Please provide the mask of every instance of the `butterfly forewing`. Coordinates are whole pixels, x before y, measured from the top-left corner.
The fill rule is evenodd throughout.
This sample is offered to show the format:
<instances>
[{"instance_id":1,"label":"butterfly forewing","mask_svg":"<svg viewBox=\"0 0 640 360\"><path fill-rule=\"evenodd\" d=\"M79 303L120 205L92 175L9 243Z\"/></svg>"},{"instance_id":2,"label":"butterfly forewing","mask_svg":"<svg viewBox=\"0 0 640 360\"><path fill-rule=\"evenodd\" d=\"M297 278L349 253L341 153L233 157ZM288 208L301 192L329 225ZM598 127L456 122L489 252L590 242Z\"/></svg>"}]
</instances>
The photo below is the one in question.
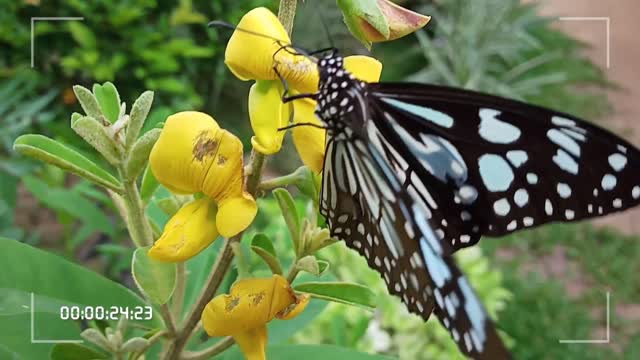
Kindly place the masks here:
<instances>
[{"instance_id":1,"label":"butterfly forewing","mask_svg":"<svg viewBox=\"0 0 640 360\"><path fill-rule=\"evenodd\" d=\"M370 84L371 102L380 109L377 121L385 123L399 152L413 154L406 158L419 177L429 182L432 195L440 208L436 217L441 217L445 224L435 222L437 232L457 249L475 243L482 234L496 236L554 221L572 221L615 212L637 205L640 201L640 154L633 146L613 134L569 115L518 102L458 89L426 85L381 83Z\"/></svg>"}]
</instances>

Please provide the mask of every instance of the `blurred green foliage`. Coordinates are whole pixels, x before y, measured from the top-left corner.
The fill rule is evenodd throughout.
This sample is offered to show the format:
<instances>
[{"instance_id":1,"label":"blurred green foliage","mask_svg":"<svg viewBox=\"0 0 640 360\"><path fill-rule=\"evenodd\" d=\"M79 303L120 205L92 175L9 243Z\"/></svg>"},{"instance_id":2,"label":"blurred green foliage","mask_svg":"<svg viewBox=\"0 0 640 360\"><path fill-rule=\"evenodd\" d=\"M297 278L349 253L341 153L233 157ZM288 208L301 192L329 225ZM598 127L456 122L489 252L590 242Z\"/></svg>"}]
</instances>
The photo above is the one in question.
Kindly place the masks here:
<instances>
[{"instance_id":1,"label":"blurred green foliage","mask_svg":"<svg viewBox=\"0 0 640 360\"><path fill-rule=\"evenodd\" d=\"M534 2L524 4L519 0L440 0L427 5L416 6L420 12L433 16L425 29L430 33L416 32L417 42L411 37L380 46L381 51L375 52L383 61L385 69L383 80L400 80L433 83L470 89L522 100L556 109L579 116L593 118L604 115L609 108L602 88L612 86L607 81L602 71L581 52L587 46L551 26L554 19L541 17Z\"/></svg>"}]
</instances>

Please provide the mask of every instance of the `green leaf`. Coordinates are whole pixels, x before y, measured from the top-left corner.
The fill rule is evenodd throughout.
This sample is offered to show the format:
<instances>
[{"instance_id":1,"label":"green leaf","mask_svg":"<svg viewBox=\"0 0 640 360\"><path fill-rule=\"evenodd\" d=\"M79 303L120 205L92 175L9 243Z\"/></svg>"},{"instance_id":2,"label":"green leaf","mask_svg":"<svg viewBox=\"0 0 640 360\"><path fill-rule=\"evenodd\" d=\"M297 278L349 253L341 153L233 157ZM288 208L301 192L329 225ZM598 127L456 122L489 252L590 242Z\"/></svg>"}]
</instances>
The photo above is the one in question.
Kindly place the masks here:
<instances>
[{"instance_id":1,"label":"green leaf","mask_svg":"<svg viewBox=\"0 0 640 360\"><path fill-rule=\"evenodd\" d=\"M301 248L301 228L300 219L292 196L285 188L279 188L272 191L277 201L282 213L292 238L293 246L296 254L298 255Z\"/></svg>"},{"instance_id":2,"label":"green leaf","mask_svg":"<svg viewBox=\"0 0 640 360\"><path fill-rule=\"evenodd\" d=\"M127 147L132 146L138 137L148 115L152 105L154 96L154 91L144 91L134 103L131 110L129 122L126 135L125 143Z\"/></svg>"},{"instance_id":3,"label":"green leaf","mask_svg":"<svg viewBox=\"0 0 640 360\"><path fill-rule=\"evenodd\" d=\"M54 345L51 351L50 356L50 360L86 360L103 359L107 359L110 357L108 355L102 352L84 345L72 343L59 343Z\"/></svg>"},{"instance_id":4,"label":"green leaf","mask_svg":"<svg viewBox=\"0 0 640 360\"><path fill-rule=\"evenodd\" d=\"M77 321L60 320L60 306L100 306L108 308L112 306L133 308L146 305L144 301L129 289L100 275L93 271L72 263L58 256L13 240L0 238L0 262L4 269L11 269L0 273L0 287L2 294L0 302L0 346L24 359L47 359L53 344L31 344L31 292L34 300L34 335L36 339L80 340L81 327ZM153 320L135 322L148 327L158 327L161 323L159 315L154 313Z\"/></svg>"},{"instance_id":5,"label":"green leaf","mask_svg":"<svg viewBox=\"0 0 640 360\"><path fill-rule=\"evenodd\" d=\"M357 305L369 308L375 308L376 304L375 299L375 294L367 287L358 284L341 282L306 282L293 286L296 291L307 293L313 297L330 301L352 305Z\"/></svg>"},{"instance_id":6,"label":"green leaf","mask_svg":"<svg viewBox=\"0 0 640 360\"><path fill-rule=\"evenodd\" d=\"M337 360L391 360L393 359L385 356L365 353L356 350L330 345L270 345L267 349L267 359L290 360L297 360L301 359L310 360L324 360L328 359ZM230 351L228 355L224 357L224 360L244 360L242 353L235 348L234 351Z\"/></svg>"},{"instance_id":7,"label":"green leaf","mask_svg":"<svg viewBox=\"0 0 640 360\"><path fill-rule=\"evenodd\" d=\"M88 143L94 147L110 164L117 165L120 163L121 155L114 141L107 132L107 128L105 127L98 121L91 117L85 116L75 120L72 119L72 129Z\"/></svg>"},{"instance_id":8,"label":"green leaf","mask_svg":"<svg viewBox=\"0 0 640 360\"><path fill-rule=\"evenodd\" d=\"M107 120L112 123L117 122L120 111L120 97L118 92L114 85L110 82L106 82L102 85L98 84L93 84L93 92L102 111Z\"/></svg>"},{"instance_id":9,"label":"green leaf","mask_svg":"<svg viewBox=\"0 0 640 360\"><path fill-rule=\"evenodd\" d=\"M41 135L31 134L27 134L17 138L14 143L14 149L21 154L32 157L41 161L51 164L75 174L118 193L122 193L122 185L113 175L79 153L72 149L52 139Z\"/></svg>"},{"instance_id":10,"label":"green leaf","mask_svg":"<svg viewBox=\"0 0 640 360\"><path fill-rule=\"evenodd\" d=\"M251 241L251 249L264 260L271 270L273 274L283 274L282 268L277 256L271 240L268 236L262 233L257 233Z\"/></svg>"},{"instance_id":11,"label":"green leaf","mask_svg":"<svg viewBox=\"0 0 640 360\"><path fill-rule=\"evenodd\" d=\"M74 85L73 90L81 106L85 112L85 114L101 121L104 117L101 110L97 100L93 93L85 87L78 85Z\"/></svg>"},{"instance_id":12,"label":"green leaf","mask_svg":"<svg viewBox=\"0 0 640 360\"><path fill-rule=\"evenodd\" d=\"M153 302L157 304L165 304L170 298L175 288L176 282L177 265L174 263L166 263L155 260L148 256L148 251L151 246L139 248L134 252L132 262L132 272L134 280L141 291Z\"/></svg>"},{"instance_id":13,"label":"green leaf","mask_svg":"<svg viewBox=\"0 0 640 360\"><path fill-rule=\"evenodd\" d=\"M148 203L151 198L160 185L160 184L155 177L149 165L147 165L143 177L140 190L141 198L144 203Z\"/></svg>"},{"instance_id":14,"label":"green leaf","mask_svg":"<svg viewBox=\"0 0 640 360\"><path fill-rule=\"evenodd\" d=\"M160 136L161 130L159 129L152 129L146 133L136 141L129 153L129 157L126 163L126 174L129 180L136 179L144 169L146 164L148 161L151 150Z\"/></svg>"},{"instance_id":15,"label":"green leaf","mask_svg":"<svg viewBox=\"0 0 640 360\"><path fill-rule=\"evenodd\" d=\"M69 30L74 40L83 47L92 49L96 48L96 38L91 29L85 25L81 22L77 21L69 21L68 24Z\"/></svg>"}]
</instances>

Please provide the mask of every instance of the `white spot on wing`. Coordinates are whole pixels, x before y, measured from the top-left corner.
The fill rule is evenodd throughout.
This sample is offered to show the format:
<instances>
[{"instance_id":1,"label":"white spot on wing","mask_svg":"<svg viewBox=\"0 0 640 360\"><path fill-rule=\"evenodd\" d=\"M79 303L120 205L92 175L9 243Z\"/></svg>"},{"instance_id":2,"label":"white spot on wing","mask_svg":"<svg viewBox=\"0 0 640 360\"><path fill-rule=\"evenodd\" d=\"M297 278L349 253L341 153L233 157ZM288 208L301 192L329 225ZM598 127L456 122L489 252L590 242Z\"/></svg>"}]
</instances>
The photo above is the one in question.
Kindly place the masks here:
<instances>
[{"instance_id":1,"label":"white spot on wing","mask_svg":"<svg viewBox=\"0 0 640 360\"><path fill-rule=\"evenodd\" d=\"M608 161L611 167L617 172L622 171L625 167L627 163L627 157L623 155L618 153L614 153L608 157Z\"/></svg>"},{"instance_id":2,"label":"white spot on wing","mask_svg":"<svg viewBox=\"0 0 640 360\"><path fill-rule=\"evenodd\" d=\"M615 176L611 174L607 174L603 176L601 184L603 190L607 191L611 190L615 188L617 184L617 180Z\"/></svg>"},{"instance_id":3,"label":"white spot on wing","mask_svg":"<svg viewBox=\"0 0 640 360\"><path fill-rule=\"evenodd\" d=\"M514 167L518 168L528 160L528 156L526 152L521 150L515 150L507 152L506 156L511 163L512 163Z\"/></svg>"},{"instance_id":4,"label":"white spot on wing","mask_svg":"<svg viewBox=\"0 0 640 360\"><path fill-rule=\"evenodd\" d=\"M495 192L507 190L513 181L514 179L514 174L510 166L501 156L493 154L484 154L479 159L479 168L481 177L487 189Z\"/></svg>"},{"instance_id":5,"label":"white spot on wing","mask_svg":"<svg viewBox=\"0 0 640 360\"><path fill-rule=\"evenodd\" d=\"M493 208L495 213L500 216L505 216L509 213L511 208L509 203L507 199L503 198L499 200L498 200L493 204Z\"/></svg>"},{"instance_id":6,"label":"white spot on wing","mask_svg":"<svg viewBox=\"0 0 640 360\"><path fill-rule=\"evenodd\" d=\"M521 133L520 129L506 122L497 119L496 117L502 113L496 110L483 108L478 112L481 119L479 130L480 136L489 142L501 144L506 144L514 142L520 137Z\"/></svg>"}]
</instances>

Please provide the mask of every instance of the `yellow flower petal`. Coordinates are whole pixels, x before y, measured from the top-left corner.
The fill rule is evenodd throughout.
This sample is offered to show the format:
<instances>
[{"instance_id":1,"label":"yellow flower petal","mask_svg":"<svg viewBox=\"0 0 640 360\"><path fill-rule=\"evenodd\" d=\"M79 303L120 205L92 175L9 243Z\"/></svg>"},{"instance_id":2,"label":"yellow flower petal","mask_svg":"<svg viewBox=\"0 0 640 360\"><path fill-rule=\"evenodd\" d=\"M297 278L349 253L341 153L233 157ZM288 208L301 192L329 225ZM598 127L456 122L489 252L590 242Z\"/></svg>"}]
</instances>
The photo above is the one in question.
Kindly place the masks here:
<instances>
[{"instance_id":1,"label":"yellow flower petal","mask_svg":"<svg viewBox=\"0 0 640 360\"><path fill-rule=\"evenodd\" d=\"M290 44L290 39L282 25L274 14L264 7L260 7L250 11L243 16L227 45L225 53L225 63L234 74L241 80L275 80L279 78L273 70L276 66L278 71L292 87L305 92L312 92L317 90L318 76L316 66L311 60L303 56L294 54L292 49L287 50L282 47Z\"/></svg>"},{"instance_id":2,"label":"yellow flower petal","mask_svg":"<svg viewBox=\"0 0 640 360\"><path fill-rule=\"evenodd\" d=\"M257 79L272 80L278 78L273 71L273 54L280 49L282 45L278 44L278 40L283 44L290 44L290 39L285 29L273 13L264 7L259 7L250 11L242 17L227 45L225 53L225 63L234 74L241 80Z\"/></svg>"},{"instance_id":3,"label":"yellow flower petal","mask_svg":"<svg viewBox=\"0 0 640 360\"><path fill-rule=\"evenodd\" d=\"M221 235L227 238L231 237L241 232L249 226L257 214L257 205L255 200L250 195L244 192L238 197L234 197L225 199L219 203L219 207L216 220Z\"/></svg>"},{"instance_id":4,"label":"yellow flower petal","mask_svg":"<svg viewBox=\"0 0 640 360\"><path fill-rule=\"evenodd\" d=\"M263 326L233 335L234 339L239 346L246 360L265 360L266 358L265 350L267 342L267 328L264 324Z\"/></svg>"},{"instance_id":5,"label":"yellow flower petal","mask_svg":"<svg viewBox=\"0 0 640 360\"><path fill-rule=\"evenodd\" d=\"M196 200L184 205L166 224L162 235L149 250L149 256L159 261L170 262L179 262L184 261L198 254L212 243L219 235L216 226L216 205L212 200L205 198Z\"/></svg>"},{"instance_id":6,"label":"yellow flower petal","mask_svg":"<svg viewBox=\"0 0 640 360\"><path fill-rule=\"evenodd\" d=\"M322 171L324 159L326 130L312 126L296 126L292 130L294 144L298 152L303 163L313 171L319 173ZM311 123L322 127L321 121L316 117L314 113L316 105L315 101L308 99L294 100L294 124Z\"/></svg>"},{"instance_id":7,"label":"yellow flower petal","mask_svg":"<svg viewBox=\"0 0 640 360\"><path fill-rule=\"evenodd\" d=\"M210 336L224 336L233 335L263 326L286 308L296 301L294 294L285 278L279 275L275 275L271 278L257 279L243 279L235 283L230 290L230 294L217 296L207 304L202 315L202 323L205 330Z\"/></svg>"},{"instance_id":8,"label":"yellow flower petal","mask_svg":"<svg viewBox=\"0 0 640 360\"><path fill-rule=\"evenodd\" d=\"M263 80L259 80L250 88L248 106L251 125L255 135L251 140L253 147L262 154L270 155L278 152L281 148L285 133L284 131L278 131L278 129L287 126L290 116L291 104L283 104L281 100L284 90L282 85L279 80L267 81Z\"/></svg>"},{"instance_id":9,"label":"yellow flower petal","mask_svg":"<svg viewBox=\"0 0 640 360\"><path fill-rule=\"evenodd\" d=\"M217 152L221 130L216 121L208 115L200 112L187 111L174 114L168 117L158 140L152 149L149 160L151 169L158 181L173 192L181 194L189 194L200 192L202 183Z\"/></svg>"},{"instance_id":10,"label":"yellow flower petal","mask_svg":"<svg viewBox=\"0 0 640 360\"><path fill-rule=\"evenodd\" d=\"M368 56L357 55L355 56L347 56L344 60L344 67L358 79L367 82L378 82L380 78L382 69L382 63L376 59Z\"/></svg>"}]
</instances>

